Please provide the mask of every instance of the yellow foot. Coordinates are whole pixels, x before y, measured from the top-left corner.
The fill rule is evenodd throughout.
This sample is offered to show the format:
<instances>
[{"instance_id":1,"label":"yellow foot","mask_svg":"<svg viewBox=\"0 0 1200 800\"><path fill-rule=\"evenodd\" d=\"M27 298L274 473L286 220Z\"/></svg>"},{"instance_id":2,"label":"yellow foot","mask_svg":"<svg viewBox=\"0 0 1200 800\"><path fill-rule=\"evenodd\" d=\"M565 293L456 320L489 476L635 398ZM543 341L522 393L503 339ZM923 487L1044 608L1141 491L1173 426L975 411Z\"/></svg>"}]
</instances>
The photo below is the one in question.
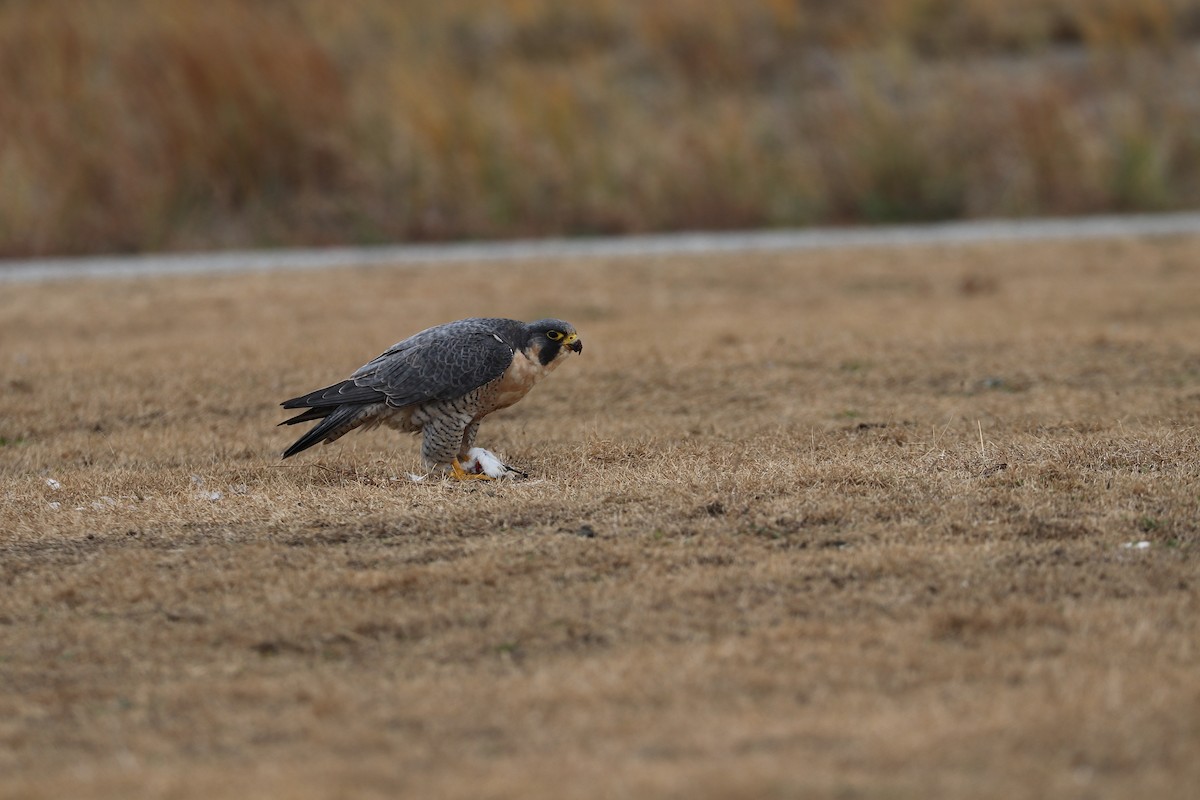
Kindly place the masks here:
<instances>
[{"instance_id":1,"label":"yellow foot","mask_svg":"<svg viewBox=\"0 0 1200 800\"><path fill-rule=\"evenodd\" d=\"M463 469L463 468L456 457L451 464L451 474L458 480L495 480L490 476L483 473L470 473Z\"/></svg>"}]
</instances>

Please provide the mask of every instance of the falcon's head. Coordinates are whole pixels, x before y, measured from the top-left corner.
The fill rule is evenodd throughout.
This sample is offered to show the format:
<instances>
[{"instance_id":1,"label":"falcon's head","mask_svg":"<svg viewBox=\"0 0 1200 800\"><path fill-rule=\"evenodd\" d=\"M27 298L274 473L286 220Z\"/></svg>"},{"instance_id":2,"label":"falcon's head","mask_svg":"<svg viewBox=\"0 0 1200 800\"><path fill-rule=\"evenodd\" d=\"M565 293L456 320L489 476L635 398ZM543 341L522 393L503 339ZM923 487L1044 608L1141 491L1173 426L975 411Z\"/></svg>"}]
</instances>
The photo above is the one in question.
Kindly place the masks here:
<instances>
[{"instance_id":1,"label":"falcon's head","mask_svg":"<svg viewBox=\"0 0 1200 800\"><path fill-rule=\"evenodd\" d=\"M572 353L581 353L582 343L575 329L571 324L559 319L543 319L533 322L527 323L525 327L526 341L522 349L529 357L548 367Z\"/></svg>"}]
</instances>

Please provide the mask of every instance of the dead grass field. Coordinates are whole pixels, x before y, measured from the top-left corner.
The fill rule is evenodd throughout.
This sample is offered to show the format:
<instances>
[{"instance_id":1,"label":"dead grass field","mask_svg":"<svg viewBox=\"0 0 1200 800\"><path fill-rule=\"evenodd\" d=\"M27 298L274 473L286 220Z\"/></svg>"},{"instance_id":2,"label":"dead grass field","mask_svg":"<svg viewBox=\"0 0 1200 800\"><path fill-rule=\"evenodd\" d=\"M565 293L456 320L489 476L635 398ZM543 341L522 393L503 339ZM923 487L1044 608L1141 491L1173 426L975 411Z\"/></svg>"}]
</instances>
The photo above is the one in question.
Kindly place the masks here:
<instances>
[{"instance_id":1,"label":"dead grass field","mask_svg":"<svg viewBox=\"0 0 1200 800\"><path fill-rule=\"evenodd\" d=\"M0 797L888 797L1192 797L1200 780L1200 435L1200 238L1161 238L1077 244L1031 244L145 280L4 286L0 308ZM530 482L490 485L410 484L417 442L383 431L355 435L282 464L277 457L295 431L276 428L279 400L342 376L395 340L436 321L489 314L566 317L579 327L587 347L520 404L485 423L479 439L534 475Z\"/></svg>"}]
</instances>

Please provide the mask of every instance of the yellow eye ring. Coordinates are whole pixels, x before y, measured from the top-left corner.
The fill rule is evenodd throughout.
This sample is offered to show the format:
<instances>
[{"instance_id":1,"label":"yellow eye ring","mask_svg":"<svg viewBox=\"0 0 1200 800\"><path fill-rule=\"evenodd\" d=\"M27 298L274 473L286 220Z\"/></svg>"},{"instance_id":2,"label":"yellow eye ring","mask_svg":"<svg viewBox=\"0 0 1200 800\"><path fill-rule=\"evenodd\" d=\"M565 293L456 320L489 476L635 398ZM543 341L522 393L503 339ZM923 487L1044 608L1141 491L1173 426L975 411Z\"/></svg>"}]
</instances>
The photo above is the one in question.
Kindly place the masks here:
<instances>
[{"instance_id":1,"label":"yellow eye ring","mask_svg":"<svg viewBox=\"0 0 1200 800\"><path fill-rule=\"evenodd\" d=\"M563 339L565 335L561 332L556 330L551 330L546 333L547 338L553 341L558 341Z\"/></svg>"}]
</instances>

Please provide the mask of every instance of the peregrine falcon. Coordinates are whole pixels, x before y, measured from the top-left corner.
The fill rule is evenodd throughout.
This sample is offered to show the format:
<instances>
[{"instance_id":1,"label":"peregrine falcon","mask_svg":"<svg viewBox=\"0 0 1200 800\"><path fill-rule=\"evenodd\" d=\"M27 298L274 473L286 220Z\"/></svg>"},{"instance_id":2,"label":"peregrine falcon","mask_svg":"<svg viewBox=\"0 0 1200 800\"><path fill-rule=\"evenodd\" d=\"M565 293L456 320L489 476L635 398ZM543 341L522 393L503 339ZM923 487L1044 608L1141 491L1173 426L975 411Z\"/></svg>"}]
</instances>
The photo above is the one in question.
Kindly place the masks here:
<instances>
[{"instance_id":1,"label":"peregrine falcon","mask_svg":"<svg viewBox=\"0 0 1200 800\"><path fill-rule=\"evenodd\" d=\"M515 404L543 377L569 356L582 352L582 343L573 325L555 318L526 323L508 318L469 318L429 328L399 342L341 382L282 403L285 409L305 408L303 412L278 424L285 425L322 420L283 452L285 459L319 442L330 443L356 428L383 424L401 431L423 434L422 456L431 467L448 467L457 479L497 477L510 469L500 461L478 457L472 447L481 421L489 413ZM470 461L472 472L463 466Z\"/></svg>"}]
</instances>

